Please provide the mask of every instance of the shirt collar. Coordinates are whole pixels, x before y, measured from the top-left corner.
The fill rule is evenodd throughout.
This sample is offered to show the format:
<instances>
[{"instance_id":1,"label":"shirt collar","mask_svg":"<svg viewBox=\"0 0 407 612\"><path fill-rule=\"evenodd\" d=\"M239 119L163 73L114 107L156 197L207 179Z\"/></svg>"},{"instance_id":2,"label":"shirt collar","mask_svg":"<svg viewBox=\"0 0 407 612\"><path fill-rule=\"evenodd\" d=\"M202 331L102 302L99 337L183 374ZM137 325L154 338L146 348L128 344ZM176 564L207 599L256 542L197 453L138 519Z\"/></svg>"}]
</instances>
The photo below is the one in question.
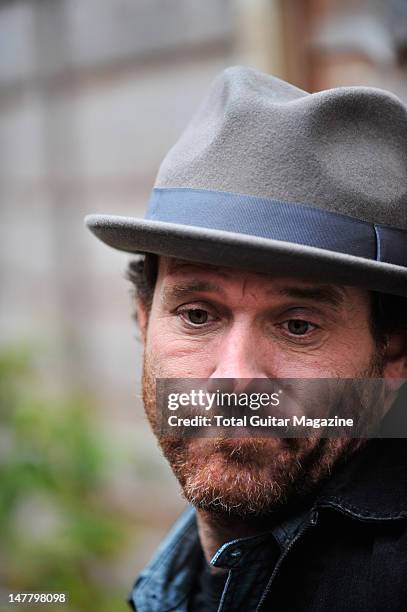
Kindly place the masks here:
<instances>
[{"instance_id":1,"label":"shirt collar","mask_svg":"<svg viewBox=\"0 0 407 612\"><path fill-rule=\"evenodd\" d=\"M203 555L198 534L195 509L189 506L175 524L158 549L154 557L137 579L128 602L135 605L137 612L165 612L176 609L186 609L186 603L202 562ZM260 563L264 556L264 563L268 559L272 546L277 547L277 550L284 550L295 536L308 516L309 512L304 512L286 520L270 531L254 536L232 540L222 545L211 560L213 566L230 570L238 567L242 569L255 561Z\"/></svg>"}]
</instances>

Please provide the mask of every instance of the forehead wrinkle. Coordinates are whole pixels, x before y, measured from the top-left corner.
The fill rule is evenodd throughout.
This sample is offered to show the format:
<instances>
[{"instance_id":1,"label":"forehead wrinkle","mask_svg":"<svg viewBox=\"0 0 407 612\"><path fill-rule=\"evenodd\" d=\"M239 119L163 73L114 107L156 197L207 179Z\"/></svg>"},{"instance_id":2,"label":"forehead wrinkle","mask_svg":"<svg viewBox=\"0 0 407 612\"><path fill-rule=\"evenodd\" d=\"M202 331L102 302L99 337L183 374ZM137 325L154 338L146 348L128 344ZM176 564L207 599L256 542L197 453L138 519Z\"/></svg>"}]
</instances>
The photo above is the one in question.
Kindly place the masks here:
<instances>
[{"instance_id":1,"label":"forehead wrinkle","mask_svg":"<svg viewBox=\"0 0 407 612\"><path fill-rule=\"evenodd\" d=\"M201 272L199 271L215 274L225 278L233 277L236 273L235 269L222 266L197 262L193 262L171 258L166 258L166 270L167 274L171 275L177 272Z\"/></svg>"}]
</instances>

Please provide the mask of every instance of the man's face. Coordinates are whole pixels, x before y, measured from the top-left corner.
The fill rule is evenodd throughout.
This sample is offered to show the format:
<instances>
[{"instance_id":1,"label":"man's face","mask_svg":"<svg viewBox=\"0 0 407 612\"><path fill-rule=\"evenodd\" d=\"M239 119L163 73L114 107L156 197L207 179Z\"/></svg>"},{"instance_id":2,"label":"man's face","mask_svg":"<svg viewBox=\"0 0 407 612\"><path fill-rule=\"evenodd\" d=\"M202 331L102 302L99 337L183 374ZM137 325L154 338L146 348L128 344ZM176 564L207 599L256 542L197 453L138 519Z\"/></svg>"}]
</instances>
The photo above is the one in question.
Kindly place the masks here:
<instances>
[{"instance_id":1,"label":"man's face","mask_svg":"<svg viewBox=\"0 0 407 612\"><path fill-rule=\"evenodd\" d=\"M355 288L320 284L287 277L276 277L231 269L194 264L169 258L160 258L159 271L153 300L149 316L140 309L140 323L144 332L145 348L143 382L143 397L148 418L156 432L155 378L162 378L344 378L369 378L383 375L383 369L370 328L370 299L367 291ZM186 438L177 440L159 437L159 441L188 500L203 509L221 511L244 517L268 513L291 498L307 493L323 479L340 457L356 448L358 441L350 439L320 439L316 437L299 439L259 438L224 439Z\"/></svg>"}]
</instances>

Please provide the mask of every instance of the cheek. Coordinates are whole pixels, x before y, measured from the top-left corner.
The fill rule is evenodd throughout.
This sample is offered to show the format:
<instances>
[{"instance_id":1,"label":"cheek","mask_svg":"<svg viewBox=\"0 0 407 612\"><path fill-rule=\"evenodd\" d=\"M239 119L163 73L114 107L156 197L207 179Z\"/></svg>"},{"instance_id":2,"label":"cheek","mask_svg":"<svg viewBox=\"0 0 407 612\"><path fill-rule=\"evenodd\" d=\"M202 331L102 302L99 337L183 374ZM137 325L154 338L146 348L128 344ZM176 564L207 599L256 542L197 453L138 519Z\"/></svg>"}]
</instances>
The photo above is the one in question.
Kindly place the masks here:
<instances>
[{"instance_id":1,"label":"cheek","mask_svg":"<svg viewBox=\"0 0 407 612\"><path fill-rule=\"evenodd\" d=\"M145 351L158 377L195 378L208 378L213 370L213 365L216 361L217 347L218 342L208 337L180 336L174 332L166 319L156 319L150 321L146 338Z\"/></svg>"},{"instance_id":2,"label":"cheek","mask_svg":"<svg viewBox=\"0 0 407 612\"><path fill-rule=\"evenodd\" d=\"M350 337L344 334L333 337L318 350L307 353L288 352L281 356L281 376L303 378L313 377L330 378L348 378L359 377L369 370L375 350L374 344L369 335L354 336Z\"/></svg>"},{"instance_id":3,"label":"cheek","mask_svg":"<svg viewBox=\"0 0 407 612\"><path fill-rule=\"evenodd\" d=\"M259 341L257 354L267 366L270 377L281 378L348 378L359 377L369 370L375 350L375 346L369 333L354 334L338 333L327 338L320 346L310 349L299 347L274 344L275 345L263 344L263 351Z\"/></svg>"},{"instance_id":4,"label":"cheek","mask_svg":"<svg viewBox=\"0 0 407 612\"><path fill-rule=\"evenodd\" d=\"M336 364L337 375L343 377L357 377L364 374L369 368L376 351L376 347L369 329L366 325L361 324L352 328L342 335L338 334L336 341L331 348L331 356L328 365L332 370Z\"/></svg>"}]
</instances>

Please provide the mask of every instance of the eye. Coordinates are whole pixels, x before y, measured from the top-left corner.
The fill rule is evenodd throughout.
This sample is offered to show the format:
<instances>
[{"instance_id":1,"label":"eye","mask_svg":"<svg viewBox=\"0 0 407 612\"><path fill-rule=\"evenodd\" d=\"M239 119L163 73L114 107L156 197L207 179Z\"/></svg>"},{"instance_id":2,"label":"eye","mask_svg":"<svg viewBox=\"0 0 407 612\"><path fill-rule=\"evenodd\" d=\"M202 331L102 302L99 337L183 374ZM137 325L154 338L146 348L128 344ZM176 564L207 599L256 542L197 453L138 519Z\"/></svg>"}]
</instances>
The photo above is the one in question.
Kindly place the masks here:
<instances>
[{"instance_id":1,"label":"eye","mask_svg":"<svg viewBox=\"0 0 407 612\"><path fill-rule=\"evenodd\" d=\"M187 322L192 324L196 326L200 326L205 324L211 320L208 311L202 308L189 308L184 310L179 313Z\"/></svg>"},{"instance_id":2,"label":"eye","mask_svg":"<svg viewBox=\"0 0 407 612\"><path fill-rule=\"evenodd\" d=\"M297 319L292 319L283 323L283 326L290 334L298 336L303 336L317 328L315 325L305 320Z\"/></svg>"}]
</instances>

